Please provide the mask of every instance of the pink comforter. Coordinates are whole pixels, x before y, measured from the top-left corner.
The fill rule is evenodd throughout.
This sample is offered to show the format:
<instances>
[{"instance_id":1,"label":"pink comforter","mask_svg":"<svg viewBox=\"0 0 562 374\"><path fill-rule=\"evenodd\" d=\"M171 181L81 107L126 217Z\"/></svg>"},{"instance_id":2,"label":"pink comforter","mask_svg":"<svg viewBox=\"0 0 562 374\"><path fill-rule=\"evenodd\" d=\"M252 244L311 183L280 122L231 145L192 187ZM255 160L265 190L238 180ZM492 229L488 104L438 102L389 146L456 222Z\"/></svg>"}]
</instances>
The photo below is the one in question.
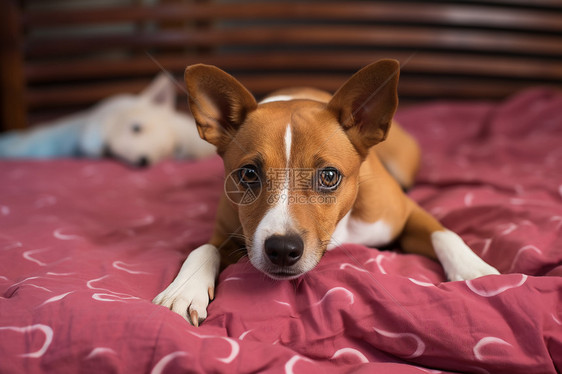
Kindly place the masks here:
<instances>
[{"instance_id":1,"label":"pink comforter","mask_svg":"<svg viewBox=\"0 0 562 374\"><path fill-rule=\"evenodd\" d=\"M401 111L397 118L419 139L424 150L423 168L411 196L450 228L460 234L474 250L503 274L464 282L446 282L440 265L419 256L347 244L327 254L316 269L296 281L271 281L245 262L231 266L221 274L215 300L209 305L209 317L200 328L194 328L173 312L150 302L174 277L188 252L208 240L222 186L222 165L219 157L196 163L163 163L149 170L131 170L115 163L65 160L42 162L1 162L0 169L0 373L211 372L263 372L308 373L354 372L411 373L467 372L482 373L554 373L562 370L562 93L533 89L500 104L432 104Z\"/></svg>"}]
</instances>

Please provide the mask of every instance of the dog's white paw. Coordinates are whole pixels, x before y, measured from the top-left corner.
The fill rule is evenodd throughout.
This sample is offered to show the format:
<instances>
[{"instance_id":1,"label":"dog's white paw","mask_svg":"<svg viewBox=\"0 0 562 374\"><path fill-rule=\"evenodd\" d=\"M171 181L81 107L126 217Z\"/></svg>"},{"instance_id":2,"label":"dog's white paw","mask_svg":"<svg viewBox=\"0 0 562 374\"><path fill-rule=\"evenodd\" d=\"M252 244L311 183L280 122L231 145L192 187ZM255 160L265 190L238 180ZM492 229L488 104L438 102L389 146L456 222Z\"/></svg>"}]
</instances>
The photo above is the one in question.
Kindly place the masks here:
<instances>
[{"instance_id":1,"label":"dog's white paw","mask_svg":"<svg viewBox=\"0 0 562 374\"><path fill-rule=\"evenodd\" d=\"M452 269L445 270L447 277L450 281L454 281L469 280L477 278L488 275L500 275L499 271L490 265L486 263L476 255L476 259L467 261L466 265Z\"/></svg>"},{"instance_id":2,"label":"dog's white paw","mask_svg":"<svg viewBox=\"0 0 562 374\"><path fill-rule=\"evenodd\" d=\"M476 278L487 275L500 274L498 270L486 263L471 250L458 235L448 230L433 232L431 236L432 243L437 256L443 267L447 276L450 281L470 280Z\"/></svg>"},{"instance_id":3,"label":"dog's white paw","mask_svg":"<svg viewBox=\"0 0 562 374\"><path fill-rule=\"evenodd\" d=\"M183 264L178 274L174 280L167 288L154 298L153 303L164 306L179 314L196 327L207 317L207 307L209 303L214 297L215 281L219 271L220 261L220 256L216 247L210 244L205 244L191 252Z\"/></svg>"}]
</instances>

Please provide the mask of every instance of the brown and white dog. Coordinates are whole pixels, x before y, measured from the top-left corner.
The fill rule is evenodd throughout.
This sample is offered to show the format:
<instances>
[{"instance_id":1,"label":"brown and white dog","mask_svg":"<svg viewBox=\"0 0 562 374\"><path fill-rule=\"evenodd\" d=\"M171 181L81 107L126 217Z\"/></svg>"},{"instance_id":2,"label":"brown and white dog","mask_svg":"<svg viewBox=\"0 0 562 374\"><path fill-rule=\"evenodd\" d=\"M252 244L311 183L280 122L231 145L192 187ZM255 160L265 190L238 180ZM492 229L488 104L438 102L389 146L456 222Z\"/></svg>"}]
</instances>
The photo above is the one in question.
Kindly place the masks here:
<instances>
[{"instance_id":1,"label":"brown and white dog","mask_svg":"<svg viewBox=\"0 0 562 374\"><path fill-rule=\"evenodd\" d=\"M411 187L419 164L419 148L413 139L392 120L398 103L397 94L399 63L393 60L381 60L364 68L351 77L333 96L323 91L312 89L290 89L277 92L258 103L247 89L233 77L213 66L196 65L186 68L185 80L189 94L189 103L201 137L215 146L224 163L227 186L219 204L215 229L210 241L190 253L174 281L154 299L155 303L168 307L196 326L206 318L209 300L213 299L216 279L221 269L241 258L240 247L245 247L250 261L258 270L277 280L296 278L313 269L326 251L345 243L355 243L371 246L382 246L397 240L403 250L439 260L449 280L465 280L499 272L473 253L458 235L446 229L434 218L403 193L402 187ZM246 198L238 201L229 196L228 183Z\"/></svg>"}]
</instances>

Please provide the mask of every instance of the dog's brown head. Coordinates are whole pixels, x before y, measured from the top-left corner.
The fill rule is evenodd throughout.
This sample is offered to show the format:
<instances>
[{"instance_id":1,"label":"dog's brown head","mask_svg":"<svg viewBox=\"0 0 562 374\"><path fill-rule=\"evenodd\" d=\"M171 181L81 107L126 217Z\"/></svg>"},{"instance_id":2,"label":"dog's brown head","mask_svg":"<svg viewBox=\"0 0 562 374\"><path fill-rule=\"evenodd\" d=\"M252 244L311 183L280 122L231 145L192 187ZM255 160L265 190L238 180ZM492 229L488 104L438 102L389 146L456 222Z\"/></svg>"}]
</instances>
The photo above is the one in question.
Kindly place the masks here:
<instances>
[{"instance_id":1,"label":"dog's brown head","mask_svg":"<svg viewBox=\"0 0 562 374\"><path fill-rule=\"evenodd\" d=\"M186 68L185 80L189 94L189 103L201 137L216 146L224 162L227 181L249 199L236 204L250 260L255 267L275 279L285 279L297 277L314 268L324 253L338 222L351 208L357 195L359 170L371 147L385 139L397 106L398 61L381 60L364 68L351 77L334 95L328 103L314 98L265 102L259 105L250 92L232 76L213 66L196 65Z\"/></svg>"}]
</instances>

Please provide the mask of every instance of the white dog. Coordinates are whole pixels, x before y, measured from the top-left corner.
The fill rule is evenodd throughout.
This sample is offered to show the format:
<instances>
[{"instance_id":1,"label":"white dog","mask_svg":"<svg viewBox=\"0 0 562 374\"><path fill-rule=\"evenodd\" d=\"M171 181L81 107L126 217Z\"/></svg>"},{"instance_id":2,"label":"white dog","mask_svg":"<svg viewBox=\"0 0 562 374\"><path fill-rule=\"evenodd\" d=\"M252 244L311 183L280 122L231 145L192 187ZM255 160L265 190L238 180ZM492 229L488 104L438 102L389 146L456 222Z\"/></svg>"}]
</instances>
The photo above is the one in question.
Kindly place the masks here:
<instances>
[{"instance_id":1,"label":"white dog","mask_svg":"<svg viewBox=\"0 0 562 374\"><path fill-rule=\"evenodd\" d=\"M0 136L0 157L9 158L41 158L80 157L99 158L105 156L111 156L132 165L147 166L167 158L201 158L215 154L215 147L200 139L193 117L175 110L176 94L174 84L166 75L160 74L144 91L137 95L127 94L116 95L102 101L91 109L20 132L11 132Z\"/></svg>"}]
</instances>

